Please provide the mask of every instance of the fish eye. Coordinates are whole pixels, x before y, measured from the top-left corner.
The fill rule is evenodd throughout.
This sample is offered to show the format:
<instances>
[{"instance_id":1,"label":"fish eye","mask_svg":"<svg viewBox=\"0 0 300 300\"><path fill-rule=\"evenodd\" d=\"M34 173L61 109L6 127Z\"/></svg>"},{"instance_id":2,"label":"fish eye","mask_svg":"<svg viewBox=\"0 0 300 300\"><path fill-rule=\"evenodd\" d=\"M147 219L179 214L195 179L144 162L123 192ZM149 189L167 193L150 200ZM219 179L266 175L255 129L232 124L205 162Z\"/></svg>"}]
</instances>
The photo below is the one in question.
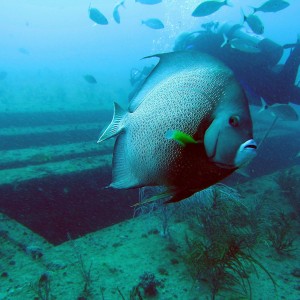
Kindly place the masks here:
<instances>
[{"instance_id":1,"label":"fish eye","mask_svg":"<svg viewBox=\"0 0 300 300\"><path fill-rule=\"evenodd\" d=\"M240 120L238 116L231 116L229 119L229 123L232 127L236 127L240 124L239 123Z\"/></svg>"}]
</instances>

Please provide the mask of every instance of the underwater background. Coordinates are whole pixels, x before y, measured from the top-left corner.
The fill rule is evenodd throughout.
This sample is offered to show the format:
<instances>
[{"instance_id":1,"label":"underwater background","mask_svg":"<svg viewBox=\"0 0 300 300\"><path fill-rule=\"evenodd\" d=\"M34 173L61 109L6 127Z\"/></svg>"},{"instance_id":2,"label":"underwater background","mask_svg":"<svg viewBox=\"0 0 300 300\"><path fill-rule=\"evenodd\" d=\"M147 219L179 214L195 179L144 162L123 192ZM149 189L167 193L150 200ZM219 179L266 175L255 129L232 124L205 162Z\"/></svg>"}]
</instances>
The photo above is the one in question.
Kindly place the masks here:
<instances>
[{"instance_id":1,"label":"underwater background","mask_svg":"<svg viewBox=\"0 0 300 300\"><path fill-rule=\"evenodd\" d=\"M157 60L153 58L141 60L146 56L173 51L183 32L199 32L209 22L233 22L251 30L243 15L252 15L253 7L258 7L267 1L258 0L232 1L215 12L203 17L193 17L192 12L202 2L198 0L167 0L151 5L129 0L124 3L108 0L83 1L59 0L2 0L0 14L1 43L0 54L0 299L163 299L294 299L300 299L299 225L300 203L300 121L279 120L272 126L275 117L267 111L259 113L261 103L248 97L253 121L255 141L261 142L258 154L248 166L247 174L236 172L222 182L176 204L164 205L163 201L137 206L133 205L160 192L159 188L148 188L124 190L106 189L112 179L112 167L113 139L97 145L100 132L111 121L114 101L126 108L138 81L152 69ZM263 36L282 46L292 44L284 49L278 64L284 64L299 39L300 29L300 0L290 0L287 8L271 13L256 12L264 26ZM97 24L90 13L94 7L106 17L108 24ZM300 101L296 98L290 105L299 116ZM154 18L162 22L165 28L160 28L157 22L146 22ZM120 22L112 14L117 5ZM299 87L299 71L294 84ZM268 102L271 108L274 102Z\"/></svg>"}]
</instances>

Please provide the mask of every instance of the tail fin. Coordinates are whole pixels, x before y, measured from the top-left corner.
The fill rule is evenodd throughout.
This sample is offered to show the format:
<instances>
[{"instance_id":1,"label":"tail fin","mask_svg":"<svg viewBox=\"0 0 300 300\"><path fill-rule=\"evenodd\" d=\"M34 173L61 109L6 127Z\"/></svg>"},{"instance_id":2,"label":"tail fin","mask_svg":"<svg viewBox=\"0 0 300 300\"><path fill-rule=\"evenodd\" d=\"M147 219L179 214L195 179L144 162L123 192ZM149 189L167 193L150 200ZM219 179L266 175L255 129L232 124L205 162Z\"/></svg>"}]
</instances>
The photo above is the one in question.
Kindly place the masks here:
<instances>
[{"instance_id":1,"label":"tail fin","mask_svg":"<svg viewBox=\"0 0 300 300\"><path fill-rule=\"evenodd\" d=\"M232 4L231 0L225 0L225 5L232 7L233 7L233 2Z\"/></svg>"},{"instance_id":2,"label":"tail fin","mask_svg":"<svg viewBox=\"0 0 300 300\"><path fill-rule=\"evenodd\" d=\"M265 100L261 97L260 96L262 106L261 107L261 108L258 113L260 113L267 109L268 107L268 106Z\"/></svg>"},{"instance_id":3,"label":"tail fin","mask_svg":"<svg viewBox=\"0 0 300 300\"><path fill-rule=\"evenodd\" d=\"M223 34L224 41L221 45L221 49L222 48L226 45L229 44L229 40L225 34Z\"/></svg>"},{"instance_id":4,"label":"tail fin","mask_svg":"<svg viewBox=\"0 0 300 300\"><path fill-rule=\"evenodd\" d=\"M123 121L125 114L126 116L126 111L122 109L120 105L114 102L114 113L113 118L111 122L108 126L101 134L99 138L97 143L99 143L110 138L115 136L119 134L124 128L122 121Z\"/></svg>"},{"instance_id":5,"label":"tail fin","mask_svg":"<svg viewBox=\"0 0 300 300\"><path fill-rule=\"evenodd\" d=\"M241 7L240 11L242 16L242 23L241 21L242 24L247 21L247 17L243 9Z\"/></svg>"},{"instance_id":6,"label":"tail fin","mask_svg":"<svg viewBox=\"0 0 300 300\"><path fill-rule=\"evenodd\" d=\"M253 10L252 14L255 14L257 12L257 8L250 6L249 7Z\"/></svg>"}]
</instances>

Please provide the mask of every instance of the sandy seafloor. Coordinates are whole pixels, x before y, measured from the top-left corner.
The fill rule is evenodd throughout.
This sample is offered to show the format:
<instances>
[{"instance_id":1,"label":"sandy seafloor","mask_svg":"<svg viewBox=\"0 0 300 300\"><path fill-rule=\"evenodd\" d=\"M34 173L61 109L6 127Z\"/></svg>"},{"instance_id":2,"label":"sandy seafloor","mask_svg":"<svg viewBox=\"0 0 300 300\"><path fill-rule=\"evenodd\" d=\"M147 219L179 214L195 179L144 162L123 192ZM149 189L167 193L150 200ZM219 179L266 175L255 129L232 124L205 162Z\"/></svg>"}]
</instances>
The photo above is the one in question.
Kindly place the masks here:
<instances>
[{"instance_id":1,"label":"sandy seafloor","mask_svg":"<svg viewBox=\"0 0 300 300\"><path fill-rule=\"evenodd\" d=\"M130 290L140 282L139 277L145 272L152 272L160 283L157 296L153 297L143 297L143 299L159 299L163 300L180 299L184 300L205 299L210 299L210 293L204 282L200 283L193 279L185 262L184 255L186 250L185 235L190 230L187 222L170 219L170 238L163 237L160 233L162 229L161 219L154 214L147 214L126 221L56 246L52 246L28 229L2 215L0 224L1 228L0 247L1 260L0 265L1 274L0 281L0 299L14 299L19 300L39 299L37 293L37 284L42 274L46 272L50 282L50 291L51 297L43 299L63 299L67 300L82 299L123 299L118 291L122 293L125 299L130 299ZM253 271L250 275L252 290L252 299L288 299L295 300L300 299L300 283L299 274L295 274L295 269L300 267L299 255L300 251L300 232L299 219L294 222L294 250L291 255L280 255L266 242L260 243L255 250L257 258L272 275L277 284L276 293L272 282L265 273L258 270L258 275ZM292 210L275 180L276 174L266 176L249 181L236 187L243 197L245 203L268 197L268 203L272 203L280 209L290 214ZM84 265L84 269L90 274L89 297L83 294L85 286L80 260ZM217 299L250 299L249 296L237 296L225 291L218 294ZM23 245L29 245L33 251L36 247L42 250L43 256L34 258L29 251L25 251ZM292 170L298 174L300 170L299 165Z\"/></svg>"}]
</instances>

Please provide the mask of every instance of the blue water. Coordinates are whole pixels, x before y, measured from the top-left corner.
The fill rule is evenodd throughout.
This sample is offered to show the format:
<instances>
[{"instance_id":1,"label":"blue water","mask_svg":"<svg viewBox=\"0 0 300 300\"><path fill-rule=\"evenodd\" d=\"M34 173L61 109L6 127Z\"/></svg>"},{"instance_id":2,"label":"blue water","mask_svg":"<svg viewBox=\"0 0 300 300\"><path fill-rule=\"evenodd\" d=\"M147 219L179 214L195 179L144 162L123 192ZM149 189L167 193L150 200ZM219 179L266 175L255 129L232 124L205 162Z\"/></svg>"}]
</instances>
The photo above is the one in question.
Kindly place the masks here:
<instances>
[{"instance_id":1,"label":"blue water","mask_svg":"<svg viewBox=\"0 0 300 300\"><path fill-rule=\"evenodd\" d=\"M59 245L67 241L110 226L131 218L133 214L132 206L139 200L139 191L105 189L111 182L111 163L112 143L95 146L99 133L111 119L114 100L126 108L133 87L130 82L130 75L133 68L142 69L155 63L155 59L140 60L144 57L172 51L177 37L182 33L200 30L202 24L212 21L242 23L241 8L246 15L252 12L251 8L261 5L264 1L258 0L231 0L232 6L224 6L217 12L204 18L195 18L190 15L200 0L164 0L158 5L144 5L133 0L125 0L125 7L119 7L121 22L117 25L112 14L117 1L105 0L1 0L0 11L0 212L36 233L52 245ZM284 122L279 120L270 137L262 146L258 155L247 170L250 178L236 173L224 182L235 187L252 179L267 175L274 181L273 173L287 176L279 185L280 195L287 196L280 209L288 207L289 216L298 222L293 229L299 237L299 150L299 122ZM263 36L280 45L295 43L300 32L300 0L290 0L288 8L275 13L257 13L263 22L265 29ZM266 112L262 115L257 113L258 107L252 108L255 138L260 141L272 122L272 116ZM90 5L103 13L108 20L108 25L96 25L89 17L88 10ZM142 20L157 18L164 22L165 29L155 30L143 25ZM22 299L11 295L5 281L0 299ZM248 198L261 192L251 185L246 188ZM273 195L269 187L261 197L271 197L277 203L279 195ZM283 299L298 299L294 280L292 298L287 295ZM287 48L280 59L280 63L284 63L290 53ZM93 76L98 83L91 83L84 79L85 74ZM295 101L293 106L300 116L300 102ZM5 276L4 268L0 262L2 281ZM3 265L11 265L4 256ZM181 295L177 299L192 300ZM300 81L299 70L295 83ZM263 300L272 298L261 296ZM7 237L6 232L0 238ZM30 293L27 299L33 299ZM289 173L288 168L295 168ZM287 282L285 289L290 288ZM293 265L294 261L286 263Z\"/></svg>"},{"instance_id":2,"label":"blue water","mask_svg":"<svg viewBox=\"0 0 300 300\"><path fill-rule=\"evenodd\" d=\"M100 10L109 19L109 24L104 26L99 25L95 26L88 16L89 1L42 1L3 1L0 14L1 42L0 54L1 60L1 70L5 70L9 75L5 83L9 92L1 87L2 98L1 109L41 109L44 104L50 109L48 102L56 102L54 98L61 97L60 106L66 109L72 109L72 105L79 103L85 103L86 98L93 98L85 108L95 109L99 102L109 105L112 99L123 102L127 92L130 87L128 79L131 68L144 63L139 61L142 57L157 53L171 51L176 36L183 31L190 31L199 29L200 24L211 20L240 22L242 19L240 11L239 1L233 1L234 7L224 7L219 11L211 16L200 18L194 18L189 15L199 1L166 1L157 5L142 5L133 1L126 1L126 8L120 7L121 24L117 24L111 16L115 1L93 1L92 6ZM290 7L277 13L259 14L265 25L265 35L276 42L282 44L294 42L300 30L298 19L299 3L292 0ZM97 95L91 94L81 76L87 73L91 73L97 78L102 88L94 88ZM165 24L165 30L153 30L141 24L141 20L153 17L160 18ZM249 11L247 4L254 6L262 1L242 1L245 12ZM114 91L113 95L103 95L103 90L108 86ZM28 99L34 91L35 99L25 100L18 99L22 95ZM20 52L20 49L25 49L26 53ZM45 91L47 95L40 95ZM34 102L31 106L28 102Z\"/></svg>"}]
</instances>

